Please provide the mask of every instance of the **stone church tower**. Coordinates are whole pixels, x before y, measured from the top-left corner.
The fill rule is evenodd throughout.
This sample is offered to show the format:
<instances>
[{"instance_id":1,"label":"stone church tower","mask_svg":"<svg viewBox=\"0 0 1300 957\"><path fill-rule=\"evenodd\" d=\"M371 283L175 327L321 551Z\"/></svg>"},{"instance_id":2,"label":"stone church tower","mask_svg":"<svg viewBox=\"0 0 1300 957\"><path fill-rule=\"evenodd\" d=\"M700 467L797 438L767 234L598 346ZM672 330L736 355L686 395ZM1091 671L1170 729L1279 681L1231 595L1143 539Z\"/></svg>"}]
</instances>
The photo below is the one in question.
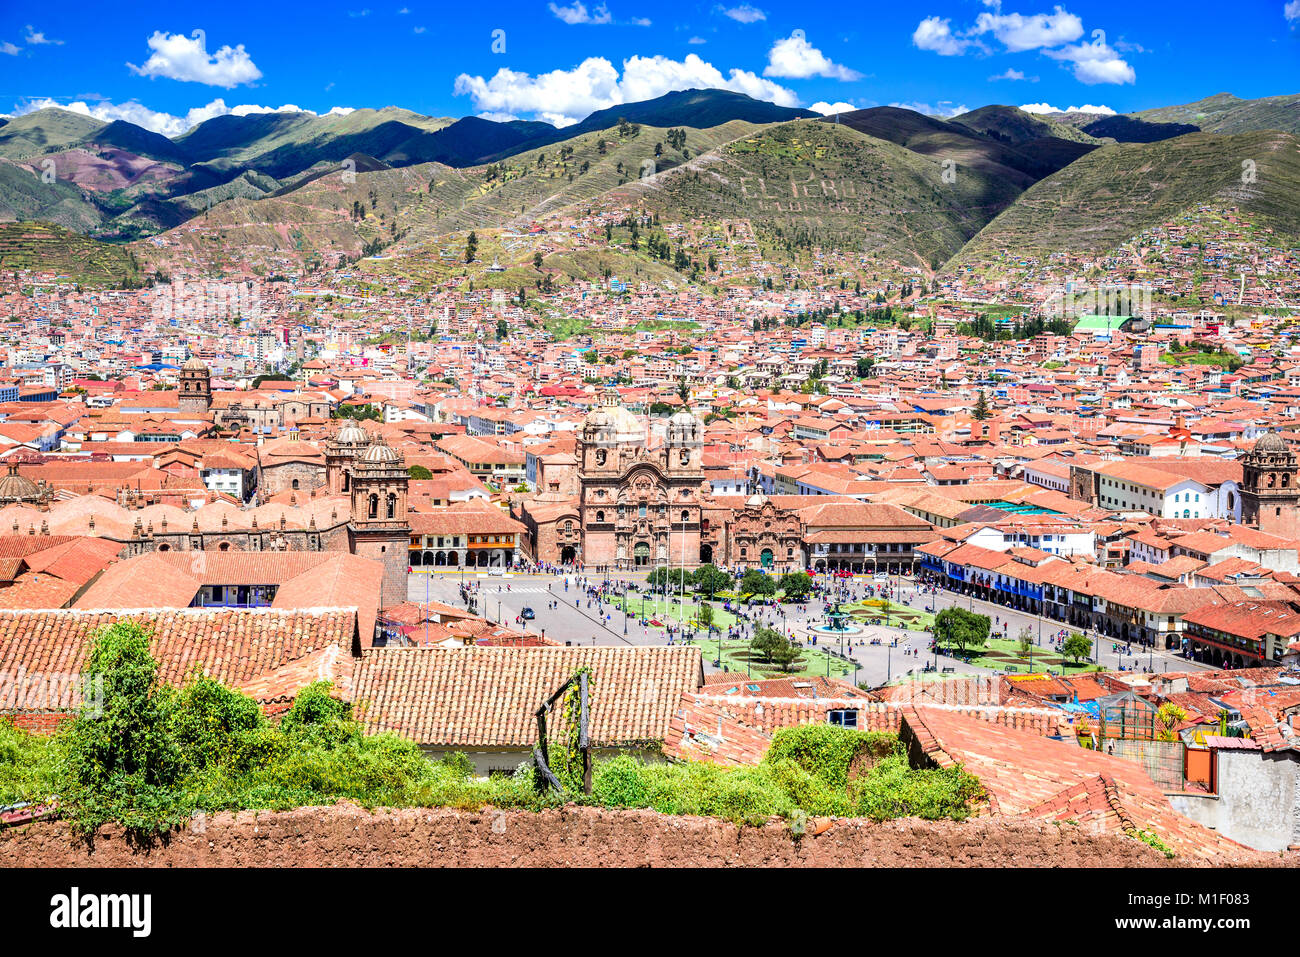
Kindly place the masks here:
<instances>
[{"instance_id":1,"label":"stone church tower","mask_svg":"<svg viewBox=\"0 0 1300 957\"><path fill-rule=\"evenodd\" d=\"M407 516L407 495L409 478L402 455L387 445L379 438L361 454L352 469L350 480L351 521L349 527L350 551L359 556L379 561L384 568L379 607L385 609L401 603L407 599L407 575L411 532Z\"/></svg>"},{"instance_id":2,"label":"stone church tower","mask_svg":"<svg viewBox=\"0 0 1300 957\"><path fill-rule=\"evenodd\" d=\"M178 398L178 412L205 414L211 409L212 399L209 368L195 356L184 362L180 377L180 390Z\"/></svg>"},{"instance_id":3,"label":"stone church tower","mask_svg":"<svg viewBox=\"0 0 1300 957\"><path fill-rule=\"evenodd\" d=\"M1253 449L1242 458L1243 476L1241 489L1242 523L1258 527L1261 531L1289 539L1300 537L1300 522L1297 517L1300 506L1300 487L1296 453L1278 433L1270 432L1260 437Z\"/></svg>"},{"instance_id":4,"label":"stone church tower","mask_svg":"<svg viewBox=\"0 0 1300 957\"><path fill-rule=\"evenodd\" d=\"M353 420L348 420L334 436L325 442L326 478L326 486L330 495L348 495L351 491L351 476L354 465L371 442L370 437L363 427Z\"/></svg>"}]
</instances>

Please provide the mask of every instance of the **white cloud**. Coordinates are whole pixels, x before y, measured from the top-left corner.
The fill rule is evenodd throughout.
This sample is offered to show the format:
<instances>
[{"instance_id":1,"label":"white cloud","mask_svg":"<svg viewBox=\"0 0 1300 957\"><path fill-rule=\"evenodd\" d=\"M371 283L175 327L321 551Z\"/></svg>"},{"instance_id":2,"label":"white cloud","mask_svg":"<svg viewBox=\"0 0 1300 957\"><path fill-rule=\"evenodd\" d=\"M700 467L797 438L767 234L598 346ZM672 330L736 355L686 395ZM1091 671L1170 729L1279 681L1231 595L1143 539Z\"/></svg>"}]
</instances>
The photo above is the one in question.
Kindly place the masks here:
<instances>
[{"instance_id":1,"label":"white cloud","mask_svg":"<svg viewBox=\"0 0 1300 957\"><path fill-rule=\"evenodd\" d=\"M984 12L977 17L975 26L971 32L975 34L991 33L1010 53L1056 46L1078 39L1084 33L1081 18L1057 6L1052 14L1036 14L1027 16L1016 13Z\"/></svg>"},{"instance_id":2,"label":"white cloud","mask_svg":"<svg viewBox=\"0 0 1300 957\"><path fill-rule=\"evenodd\" d=\"M1104 83L1113 84L1135 83L1136 79L1135 71L1117 52L1105 42L1104 33L1096 29L1093 33L1094 42L1086 42L1064 47L1060 50L1043 50L1048 57L1073 64L1072 71L1076 79L1085 84L1092 85Z\"/></svg>"},{"instance_id":3,"label":"white cloud","mask_svg":"<svg viewBox=\"0 0 1300 957\"><path fill-rule=\"evenodd\" d=\"M235 47L223 46L211 55L206 49L204 32L200 30L188 37L156 31L147 41L152 54L142 67L126 64L137 76L162 77L188 82L196 82L229 89L242 84L250 84L262 77L261 71L256 67L242 44Z\"/></svg>"},{"instance_id":4,"label":"white cloud","mask_svg":"<svg viewBox=\"0 0 1300 957\"><path fill-rule=\"evenodd\" d=\"M726 9L719 7L719 11L725 16L738 22L747 24L766 20L767 17L765 11L746 3L733 8Z\"/></svg>"},{"instance_id":5,"label":"white cloud","mask_svg":"<svg viewBox=\"0 0 1300 957\"><path fill-rule=\"evenodd\" d=\"M413 32L416 34L421 34L425 33L427 28L423 26L418 26L413 28Z\"/></svg>"},{"instance_id":6,"label":"white cloud","mask_svg":"<svg viewBox=\"0 0 1300 957\"><path fill-rule=\"evenodd\" d=\"M848 81L860 80L863 75L847 67L834 63L808 42L802 31L795 30L789 37L776 41L768 54L769 64L764 70L764 76L804 79L816 76Z\"/></svg>"},{"instance_id":7,"label":"white cloud","mask_svg":"<svg viewBox=\"0 0 1300 957\"><path fill-rule=\"evenodd\" d=\"M833 103L829 103L825 101L821 101L811 104L810 109L822 115L827 116L855 111L859 108L851 103L842 101Z\"/></svg>"},{"instance_id":8,"label":"white cloud","mask_svg":"<svg viewBox=\"0 0 1300 957\"><path fill-rule=\"evenodd\" d=\"M30 46L45 45L63 45L64 41L47 38L43 32L35 31L32 25L26 25L27 35L25 39L26 44Z\"/></svg>"},{"instance_id":9,"label":"white cloud","mask_svg":"<svg viewBox=\"0 0 1300 957\"><path fill-rule=\"evenodd\" d=\"M203 106L190 109L183 117L150 109L134 100L119 104L103 101L90 104L84 101L61 103L49 98L41 98L17 104L14 108L14 115L22 115L46 108L59 108L108 122L119 120L132 123L168 137L175 137L209 119L227 114L240 116L265 113L298 112L318 115L291 103L276 108L246 103L230 107L220 97ZM354 108L337 106L322 115L344 115L353 112Z\"/></svg>"},{"instance_id":10,"label":"white cloud","mask_svg":"<svg viewBox=\"0 0 1300 957\"><path fill-rule=\"evenodd\" d=\"M950 101L941 101L933 106L927 103L912 101L914 102L896 102L888 104L892 107L910 110L926 115L947 118L959 115L969 111L965 104L955 105Z\"/></svg>"},{"instance_id":11,"label":"white cloud","mask_svg":"<svg viewBox=\"0 0 1300 957\"><path fill-rule=\"evenodd\" d=\"M478 118L495 122L508 122L517 120L520 118L514 114L499 112L484 112L477 114Z\"/></svg>"},{"instance_id":12,"label":"white cloud","mask_svg":"<svg viewBox=\"0 0 1300 957\"><path fill-rule=\"evenodd\" d=\"M797 106L799 102L795 92L747 71L732 68L727 75L692 52L680 61L660 55L650 57L634 56L624 61L622 73L604 57L590 57L571 69L533 75L501 67L491 78L463 73L455 79L453 93L470 96L478 112L529 114L561 126L573 123L596 111L624 103L651 99L672 91L696 88L727 89L784 106Z\"/></svg>"},{"instance_id":13,"label":"white cloud","mask_svg":"<svg viewBox=\"0 0 1300 957\"><path fill-rule=\"evenodd\" d=\"M1045 102L1024 104L1018 108L1027 113L1036 114L1059 113L1090 113L1102 115L1116 115L1116 111L1108 106L1087 104L1080 106L1071 106L1066 109L1057 108Z\"/></svg>"},{"instance_id":14,"label":"white cloud","mask_svg":"<svg viewBox=\"0 0 1300 957\"><path fill-rule=\"evenodd\" d=\"M689 45L702 45L708 42L704 39L697 36L693 36L687 41ZM1296 1L1300 3L1300 0Z\"/></svg>"},{"instance_id":15,"label":"white cloud","mask_svg":"<svg viewBox=\"0 0 1300 957\"><path fill-rule=\"evenodd\" d=\"M913 34L913 43L920 49L935 52L944 56L960 55L965 52L971 42L952 34L950 19L931 16L921 21Z\"/></svg>"},{"instance_id":16,"label":"white cloud","mask_svg":"<svg viewBox=\"0 0 1300 957\"><path fill-rule=\"evenodd\" d=\"M1117 84L1136 82L1136 73L1115 48L1107 45L1103 30L1093 30L1094 41L1067 45L1083 36L1083 20L1058 5L1049 13L1030 14L1002 13L1000 0L983 0L991 10L980 13L970 30L953 32L950 19L931 16L921 20L913 34L913 43L919 48L947 56L960 55L973 48L988 53L989 49L979 38L991 34L1008 54L1036 50L1056 60L1069 63L1076 79L1086 84L1112 83ZM1141 44L1123 43L1124 49L1142 52ZM1300 0L1292 1L1300 7Z\"/></svg>"},{"instance_id":17,"label":"white cloud","mask_svg":"<svg viewBox=\"0 0 1300 957\"><path fill-rule=\"evenodd\" d=\"M1286 4L1283 9L1283 14L1286 20L1291 23L1295 23L1300 22L1300 0L1292 0Z\"/></svg>"},{"instance_id":18,"label":"white cloud","mask_svg":"<svg viewBox=\"0 0 1300 957\"><path fill-rule=\"evenodd\" d=\"M1012 81L1023 81L1027 79L1025 74L1021 71L1009 68L1002 73L991 76L987 79L992 82L1005 80ZM1037 82L1039 77L1028 78L1031 82Z\"/></svg>"},{"instance_id":19,"label":"white cloud","mask_svg":"<svg viewBox=\"0 0 1300 957\"><path fill-rule=\"evenodd\" d=\"M20 48L12 43L8 42L0 42L0 53L11 55L16 55L20 52Z\"/></svg>"},{"instance_id":20,"label":"white cloud","mask_svg":"<svg viewBox=\"0 0 1300 957\"><path fill-rule=\"evenodd\" d=\"M580 0L574 0L573 4L567 7L558 5L553 2L549 3L549 9L557 17L567 24L607 24L612 23L612 16L604 3L597 5L591 13Z\"/></svg>"}]
</instances>

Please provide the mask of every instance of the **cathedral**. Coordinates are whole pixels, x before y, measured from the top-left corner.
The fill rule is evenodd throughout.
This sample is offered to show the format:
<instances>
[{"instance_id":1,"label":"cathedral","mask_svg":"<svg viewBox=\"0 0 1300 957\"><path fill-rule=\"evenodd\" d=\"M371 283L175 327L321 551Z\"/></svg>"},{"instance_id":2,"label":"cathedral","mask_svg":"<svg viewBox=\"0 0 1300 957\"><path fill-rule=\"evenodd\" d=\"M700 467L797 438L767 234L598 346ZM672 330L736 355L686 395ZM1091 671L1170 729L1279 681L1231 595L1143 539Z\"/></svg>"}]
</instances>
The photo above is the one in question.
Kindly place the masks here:
<instances>
[{"instance_id":1,"label":"cathedral","mask_svg":"<svg viewBox=\"0 0 1300 957\"><path fill-rule=\"evenodd\" d=\"M702 468L703 424L689 412L681 411L669 419L663 442L651 448L649 428L620 404L616 393L605 393L600 405L587 415L577 435L577 501L553 491L543 493L522 504L520 518L530 530L534 554L538 560L628 569L668 564L692 567L700 563L704 506L711 490Z\"/></svg>"}]
</instances>

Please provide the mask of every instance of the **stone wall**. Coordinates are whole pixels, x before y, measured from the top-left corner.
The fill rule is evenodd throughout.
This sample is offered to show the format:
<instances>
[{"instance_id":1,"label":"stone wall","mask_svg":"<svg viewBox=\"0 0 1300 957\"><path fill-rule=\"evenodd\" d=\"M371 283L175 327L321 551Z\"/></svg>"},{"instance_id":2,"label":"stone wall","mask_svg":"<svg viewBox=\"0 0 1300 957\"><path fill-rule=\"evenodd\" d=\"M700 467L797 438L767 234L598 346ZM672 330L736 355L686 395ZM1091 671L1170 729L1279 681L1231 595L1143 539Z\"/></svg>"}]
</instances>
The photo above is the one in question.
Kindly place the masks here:
<instances>
[{"instance_id":1,"label":"stone wall","mask_svg":"<svg viewBox=\"0 0 1300 957\"><path fill-rule=\"evenodd\" d=\"M1088 833L1074 825L985 818L964 822L928 822L912 819L876 824L863 820L812 819L805 837L795 838L786 824L775 820L761 827L742 827L716 819L662 815L651 811L616 811L572 806L538 813L522 811L388 810L373 812L342 804L333 808L201 816L150 849L132 848L117 828L106 828L97 834L92 851L59 822L44 822L0 831L0 867L103 866L559 866L932 867L971 866L1136 867L1189 866L1193 861L1167 861L1161 853L1139 841L1119 835ZM1244 858L1237 863L1259 863L1259 858Z\"/></svg>"}]
</instances>

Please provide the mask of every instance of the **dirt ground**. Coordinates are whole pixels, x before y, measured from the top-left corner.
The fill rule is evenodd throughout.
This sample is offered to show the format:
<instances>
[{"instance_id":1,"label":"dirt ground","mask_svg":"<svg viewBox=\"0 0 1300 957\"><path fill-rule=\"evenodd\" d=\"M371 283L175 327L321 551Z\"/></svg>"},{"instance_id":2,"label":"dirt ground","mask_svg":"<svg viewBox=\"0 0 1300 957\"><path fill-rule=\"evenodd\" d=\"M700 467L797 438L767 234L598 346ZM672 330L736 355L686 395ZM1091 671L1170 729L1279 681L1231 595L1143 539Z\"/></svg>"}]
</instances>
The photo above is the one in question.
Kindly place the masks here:
<instances>
[{"instance_id":1,"label":"dirt ground","mask_svg":"<svg viewBox=\"0 0 1300 957\"><path fill-rule=\"evenodd\" d=\"M797 839L785 822L774 821L760 827L741 827L711 818L667 816L650 811L616 811L574 806L542 812L431 809L367 810L344 804L335 807L200 816L148 850L130 847L119 829L104 828L90 849L59 822L42 822L0 831L0 867L162 866L273 867L296 866L423 866L496 867L527 866L774 867L948 867L952 866L1135 867L1185 866L1195 862L1170 860L1138 840L1112 834L1090 834L1075 826L988 818L959 823L911 819L875 824L862 820L812 819L804 836ZM1224 863L1265 863L1257 858Z\"/></svg>"}]
</instances>

